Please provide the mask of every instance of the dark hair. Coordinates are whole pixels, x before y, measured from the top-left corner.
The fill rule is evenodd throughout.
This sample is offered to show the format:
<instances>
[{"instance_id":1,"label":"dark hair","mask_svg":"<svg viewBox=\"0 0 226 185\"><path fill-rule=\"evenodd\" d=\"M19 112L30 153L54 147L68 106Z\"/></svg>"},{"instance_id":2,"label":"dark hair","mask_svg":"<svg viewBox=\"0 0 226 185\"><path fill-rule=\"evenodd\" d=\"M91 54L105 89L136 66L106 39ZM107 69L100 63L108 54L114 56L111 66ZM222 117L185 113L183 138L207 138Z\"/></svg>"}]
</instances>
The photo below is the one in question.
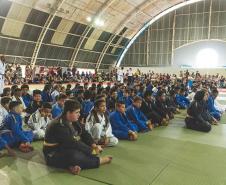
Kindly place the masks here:
<instances>
[{"instance_id":1,"label":"dark hair","mask_svg":"<svg viewBox=\"0 0 226 185\"><path fill-rule=\"evenodd\" d=\"M25 89L25 88L29 89L29 86L27 84L23 84L22 86L21 84L21 89Z\"/></svg>"},{"instance_id":2,"label":"dark hair","mask_svg":"<svg viewBox=\"0 0 226 185\"><path fill-rule=\"evenodd\" d=\"M37 94L41 95L41 90L35 89L37 90L33 90L33 96L35 95L39 95Z\"/></svg>"},{"instance_id":3,"label":"dark hair","mask_svg":"<svg viewBox=\"0 0 226 185\"><path fill-rule=\"evenodd\" d=\"M46 91L51 90L52 86L49 84L47 84L45 85L43 90Z\"/></svg>"},{"instance_id":4,"label":"dark hair","mask_svg":"<svg viewBox=\"0 0 226 185\"><path fill-rule=\"evenodd\" d=\"M42 104L42 108L51 109L52 109L52 105L50 103L46 102Z\"/></svg>"},{"instance_id":5,"label":"dark hair","mask_svg":"<svg viewBox=\"0 0 226 185\"><path fill-rule=\"evenodd\" d=\"M1 100L1 105L5 105L9 103L12 99L10 97L4 96L6 97L2 97Z\"/></svg>"},{"instance_id":6,"label":"dark hair","mask_svg":"<svg viewBox=\"0 0 226 185\"><path fill-rule=\"evenodd\" d=\"M95 100L102 99L100 98L105 98L105 95L101 94L102 95L97 95L95 98Z\"/></svg>"},{"instance_id":7,"label":"dark hair","mask_svg":"<svg viewBox=\"0 0 226 185\"><path fill-rule=\"evenodd\" d=\"M199 90L201 91L197 91L194 97L194 100L197 101L202 101L205 95L206 91L204 90Z\"/></svg>"},{"instance_id":8,"label":"dark hair","mask_svg":"<svg viewBox=\"0 0 226 185\"><path fill-rule=\"evenodd\" d=\"M116 106L123 105L125 105L125 101L121 100L119 100L116 102Z\"/></svg>"},{"instance_id":9,"label":"dark hair","mask_svg":"<svg viewBox=\"0 0 226 185\"><path fill-rule=\"evenodd\" d=\"M9 92L12 90L8 87L7 87L3 89L2 97L6 95L8 91Z\"/></svg>"},{"instance_id":10,"label":"dark hair","mask_svg":"<svg viewBox=\"0 0 226 185\"><path fill-rule=\"evenodd\" d=\"M67 99L67 96L65 94L61 93L57 96L56 100L58 100L56 101L63 99Z\"/></svg>"},{"instance_id":11,"label":"dark hair","mask_svg":"<svg viewBox=\"0 0 226 185\"><path fill-rule=\"evenodd\" d=\"M91 99L92 95L90 91L88 90L87 89L84 93L84 99L86 100Z\"/></svg>"},{"instance_id":12,"label":"dark hair","mask_svg":"<svg viewBox=\"0 0 226 185\"><path fill-rule=\"evenodd\" d=\"M219 93L217 89L218 88L213 88L212 93L213 94L218 94Z\"/></svg>"},{"instance_id":13,"label":"dark hair","mask_svg":"<svg viewBox=\"0 0 226 185\"><path fill-rule=\"evenodd\" d=\"M78 101L69 99L70 100L66 100L64 106L62 115L64 115L65 116L67 112L72 112L81 108L81 106L79 102Z\"/></svg>"},{"instance_id":14,"label":"dark hair","mask_svg":"<svg viewBox=\"0 0 226 185\"><path fill-rule=\"evenodd\" d=\"M22 103L19 101L11 101L9 104L9 109L11 110L16 107L20 105Z\"/></svg>"},{"instance_id":15,"label":"dark hair","mask_svg":"<svg viewBox=\"0 0 226 185\"><path fill-rule=\"evenodd\" d=\"M151 91L145 91L144 94L144 98L145 98L152 95Z\"/></svg>"},{"instance_id":16,"label":"dark hair","mask_svg":"<svg viewBox=\"0 0 226 185\"><path fill-rule=\"evenodd\" d=\"M133 100L133 102L142 101L142 98L139 96L135 96Z\"/></svg>"},{"instance_id":17,"label":"dark hair","mask_svg":"<svg viewBox=\"0 0 226 185\"><path fill-rule=\"evenodd\" d=\"M95 99L94 106L95 108L99 107L101 103L106 103L106 101L102 99L97 99L96 101Z\"/></svg>"},{"instance_id":18,"label":"dark hair","mask_svg":"<svg viewBox=\"0 0 226 185\"><path fill-rule=\"evenodd\" d=\"M14 93L17 92L21 91L21 89L17 87L17 88L14 89Z\"/></svg>"}]
</instances>

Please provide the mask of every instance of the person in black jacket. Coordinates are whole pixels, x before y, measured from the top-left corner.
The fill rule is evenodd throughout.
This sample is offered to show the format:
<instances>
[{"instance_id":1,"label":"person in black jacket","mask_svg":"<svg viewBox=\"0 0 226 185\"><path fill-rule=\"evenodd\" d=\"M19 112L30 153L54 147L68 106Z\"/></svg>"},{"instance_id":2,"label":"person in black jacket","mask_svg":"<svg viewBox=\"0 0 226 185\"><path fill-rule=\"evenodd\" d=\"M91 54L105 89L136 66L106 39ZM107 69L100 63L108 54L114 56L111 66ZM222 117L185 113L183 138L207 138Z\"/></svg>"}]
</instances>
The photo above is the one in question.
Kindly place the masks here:
<instances>
[{"instance_id":1,"label":"person in black jacket","mask_svg":"<svg viewBox=\"0 0 226 185\"><path fill-rule=\"evenodd\" d=\"M156 97L155 106L155 110L159 113L161 117L165 119L166 121L164 125L168 125L169 124L169 120L174 118L174 116L172 110L169 108L168 107L166 104L166 94L162 91L158 91Z\"/></svg>"},{"instance_id":2,"label":"person in black jacket","mask_svg":"<svg viewBox=\"0 0 226 185\"><path fill-rule=\"evenodd\" d=\"M187 116L185 119L186 127L189 129L205 132L209 132L211 129L211 123L208 121L210 121L207 115L206 108L206 102L208 99L208 92L204 90L199 90L201 91L197 91L194 97L194 100L190 105L187 111Z\"/></svg>"},{"instance_id":3,"label":"person in black jacket","mask_svg":"<svg viewBox=\"0 0 226 185\"><path fill-rule=\"evenodd\" d=\"M26 114L25 119L25 123L27 123L30 117L30 115L37 111L38 109L42 107L43 103L42 100L41 91L39 90L34 90L33 93L33 100L30 104L25 110Z\"/></svg>"},{"instance_id":4,"label":"person in black jacket","mask_svg":"<svg viewBox=\"0 0 226 185\"><path fill-rule=\"evenodd\" d=\"M67 100L65 103L63 112L61 116L55 120L51 122L47 128L44 141L43 151L47 165L59 168L69 169L72 174L79 174L81 169L85 169L98 168L100 165L110 163L113 158L108 156L104 157L99 157L95 155L99 154L103 149L98 145L96 145L90 134L85 130L84 126L77 122L80 115L80 105L78 101L72 100Z\"/></svg>"},{"instance_id":5,"label":"person in black jacket","mask_svg":"<svg viewBox=\"0 0 226 185\"><path fill-rule=\"evenodd\" d=\"M141 107L141 111L143 112L148 119L149 121L150 119L152 123L153 123L155 127L160 125L162 123L163 119L164 118L160 116L160 114L153 109L154 103L152 100L152 95L150 91L145 91L144 96Z\"/></svg>"}]
</instances>

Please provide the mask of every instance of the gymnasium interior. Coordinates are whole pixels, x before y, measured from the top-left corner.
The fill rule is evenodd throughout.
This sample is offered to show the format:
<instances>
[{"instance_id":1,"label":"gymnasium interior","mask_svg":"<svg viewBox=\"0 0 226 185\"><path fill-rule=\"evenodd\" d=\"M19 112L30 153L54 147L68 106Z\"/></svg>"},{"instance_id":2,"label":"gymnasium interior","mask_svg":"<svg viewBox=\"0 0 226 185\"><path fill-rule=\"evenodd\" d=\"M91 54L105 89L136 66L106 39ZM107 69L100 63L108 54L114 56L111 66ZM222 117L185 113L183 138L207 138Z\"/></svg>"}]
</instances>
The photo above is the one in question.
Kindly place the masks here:
<instances>
[{"instance_id":1,"label":"gymnasium interior","mask_svg":"<svg viewBox=\"0 0 226 185\"><path fill-rule=\"evenodd\" d=\"M109 165L105 165L95 169L81 169L80 175L73 175L66 170L46 165L43 149L43 139L31 143L34 150L28 153L24 153L13 147L17 157L5 156L0 158L0 185L99 185L226 185L226 124L226 51L226 0L0 0L0 56L4 56L6 65L4 85L0 88L10 88L14 85L28 84L30 92L34 90L42 90L48 82L50 74L57 74L52 80L53 85L60 84L65 89L69 83L74 88L78 83L82 89L86 85L90 87L94 84L101 84L102 92L106 93L107 86L132 90L137 86L144 87L143 93L148 87L144 83L153 84L151 92L158 93L153 88L173 86L171 82L177 79L178 83L182 83L188 94L192 92L194 86L189 86L189 82L200 83L196 90L204 87L209 90L213 85L218 93L215 100L223 107L216 125L212 123L210 132L200 132L186 127L185 119L188 115L189 106L180 110L169 122L168 126L155 126L151 131L143 133L138 132L138 139L132 142L121 138L115 147L104 147L100 156L110 155L114 158ZM161 84L166 78L170 81L171 85ZM133 77L134 81L130 83L128 77ZM0 152L7 153L6 148ZM25 123L24 129L29 129Z\"/></svg>"}]
</instances>

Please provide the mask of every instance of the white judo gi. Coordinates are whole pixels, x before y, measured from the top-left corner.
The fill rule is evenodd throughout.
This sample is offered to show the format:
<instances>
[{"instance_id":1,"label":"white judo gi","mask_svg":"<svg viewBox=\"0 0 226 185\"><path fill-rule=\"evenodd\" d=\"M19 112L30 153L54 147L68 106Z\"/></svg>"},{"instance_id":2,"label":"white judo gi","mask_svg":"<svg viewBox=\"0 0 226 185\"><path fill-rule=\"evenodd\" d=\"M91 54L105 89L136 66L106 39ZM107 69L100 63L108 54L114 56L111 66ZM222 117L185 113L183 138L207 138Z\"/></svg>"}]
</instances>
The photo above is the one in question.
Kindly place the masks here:
<instances>
[{"instance_id":1,"label":"white judo gi","mask_svg":"<svg viewBox=\"0 0 226 185\"><path fill-rule=\"evenodd\" d=\"M44 138L45 134L45 131L47 126L50 122L51 121L50 118L47 117L46 119L43 117L41 115L39 110L36 111L36 112L31 115L28 121L28 124L32 130L34 135L34 139L40 139Z\"/></svg>"},{"instance_id":2,"label":"white judo gi","mask_svg":"<svg viewBox=\"0 0 226 185\"><path fill-rule=\"evenodd\" d=\"M87 118L86 121L85 128L91 135L95 141L99 141L101 138L106 137L109 139L109 142L107 146L114 146L118 143L118 139L112 134L112 128L110 123L108 119L108 122L106 126L105 117L104 115L97 114L98 118L100 121L98 124L95 120L94 114L93 116L92 112Z\"/></svg>"}]
</instances>

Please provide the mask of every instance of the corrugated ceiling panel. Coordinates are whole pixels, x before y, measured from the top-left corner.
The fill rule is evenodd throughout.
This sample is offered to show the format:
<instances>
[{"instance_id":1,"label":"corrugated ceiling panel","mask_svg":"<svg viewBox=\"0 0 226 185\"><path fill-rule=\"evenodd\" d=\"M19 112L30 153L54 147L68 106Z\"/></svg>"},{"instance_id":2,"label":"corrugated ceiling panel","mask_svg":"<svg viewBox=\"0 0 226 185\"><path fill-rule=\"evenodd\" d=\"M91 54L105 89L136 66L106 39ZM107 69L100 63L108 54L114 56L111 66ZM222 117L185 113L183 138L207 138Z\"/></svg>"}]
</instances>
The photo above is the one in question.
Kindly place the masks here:
<instances>
[{"instance_id":1,"label":"corrugated ceiling panel","mask_svg":"<svg viewBox=\"0 0 226 185\"><path fill-rule=\"evenodd\" d=\"M59 45L63 45L64 42L67 36L66 32L67 34L71 29L74 23L71 21L67 21L69 20L62 19L60 23L57 28L57 31L65 32L66 33L55 32L52 38L51 43L57 44Z\"/></svg>"},{"instance_id":2,"label":"corrugated ceiling panel","mask_svg":"<svg viewBox=\"0 0 226 185\"><path fill-rule=\"evenodd\" d=\"M26 20L31 10L32 9L24 6L18 5L20 4L13 3L12 6L11 6L7 16L8 18L23 22L26 22ZM6 19L3 26L1 31L2 33L2 34L11 36L16 37L20 37L21 32L24 26L24 23L17 22L10 20L8 20Z\"/></svg>"},{"instance_id":3,"label":"corrugated ceiling panel","mask_svg":"<svg viewBox=\"0 0 226 185\"><path fill-rule=\"evenodd\" d=\"M84 47L84 49L92 50L94 48L96 41L100 36L102 32L101 30L95 29L90 36L90 37L87 41Z\"/></svg>"}]
</instances>

